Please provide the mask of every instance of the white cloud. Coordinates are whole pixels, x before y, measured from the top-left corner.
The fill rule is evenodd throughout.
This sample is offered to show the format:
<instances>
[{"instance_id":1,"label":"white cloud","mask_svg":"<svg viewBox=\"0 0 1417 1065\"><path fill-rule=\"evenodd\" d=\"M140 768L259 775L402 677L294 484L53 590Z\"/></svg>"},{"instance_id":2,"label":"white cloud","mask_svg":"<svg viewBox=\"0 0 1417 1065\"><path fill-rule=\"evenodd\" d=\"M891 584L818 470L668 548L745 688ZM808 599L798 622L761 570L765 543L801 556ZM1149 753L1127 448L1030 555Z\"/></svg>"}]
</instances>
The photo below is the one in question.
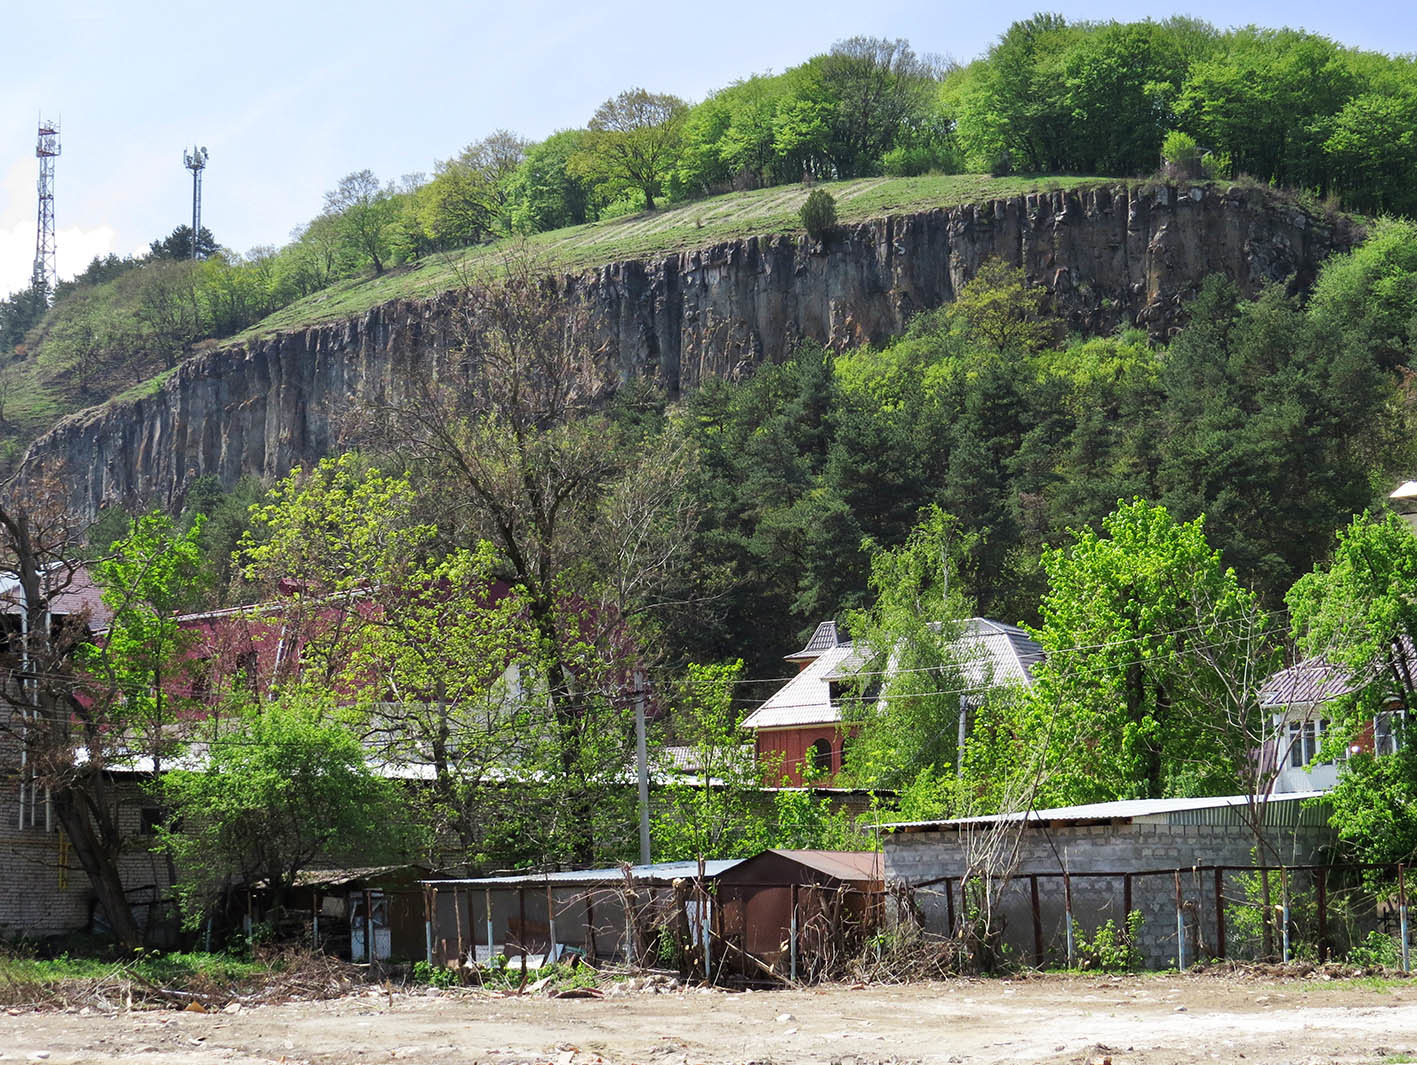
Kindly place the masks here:
<instances>
[{"instance_id":1,"label":"white cloud","mask_svg":"<svg viewBox=\"0 0 1417 1065\"><path fill-rule=\"evenodd\" d=\"M74 227L60 228L56 231L56 257L60 279L70 278L84 269L95 256L105 255L115 249L117 234L112 226L101 225L91 229ZM28 286L32 273L35 244L35 226L33 220L0 227L0 298Z\"/></svg>"}]
</instances>

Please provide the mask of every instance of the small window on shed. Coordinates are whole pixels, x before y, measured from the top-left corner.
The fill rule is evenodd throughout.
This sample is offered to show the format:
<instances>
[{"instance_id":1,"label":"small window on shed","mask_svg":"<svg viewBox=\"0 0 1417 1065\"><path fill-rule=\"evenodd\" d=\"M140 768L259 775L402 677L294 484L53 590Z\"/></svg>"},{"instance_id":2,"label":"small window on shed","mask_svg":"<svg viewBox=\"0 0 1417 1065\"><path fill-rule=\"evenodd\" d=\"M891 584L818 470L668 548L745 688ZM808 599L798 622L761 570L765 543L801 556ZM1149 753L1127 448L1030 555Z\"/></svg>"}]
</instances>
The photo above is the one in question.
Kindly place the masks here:
<instances>
[{"instance_id":1,"label":"small window on shed","mask_svg":"<svg viewBox=\"0 0 1417 1065\"><path fill-rule=\"evenodd\" d=\"M809 754L812 766L815 770L827 772L832 771L832 750L830 742L825 739L818 739L809 750Z\"/></svg>"}]
</instances>

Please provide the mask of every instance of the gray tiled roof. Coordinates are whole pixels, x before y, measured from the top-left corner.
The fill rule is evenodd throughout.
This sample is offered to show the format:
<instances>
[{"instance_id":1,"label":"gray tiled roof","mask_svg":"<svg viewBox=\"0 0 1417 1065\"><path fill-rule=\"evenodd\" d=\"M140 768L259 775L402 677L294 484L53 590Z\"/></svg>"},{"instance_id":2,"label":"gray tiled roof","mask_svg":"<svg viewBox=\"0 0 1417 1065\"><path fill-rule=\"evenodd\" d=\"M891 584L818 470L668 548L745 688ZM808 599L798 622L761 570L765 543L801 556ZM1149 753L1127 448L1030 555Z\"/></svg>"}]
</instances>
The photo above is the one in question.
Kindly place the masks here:
<instances>
[{"instance_id":1,"label":"gray tiled roof","mask_svg":"<svg viewBox=\"0 0 1417 1065\"><path fill-rule=\"evenodd\" d=\"M1289 706L1323 703L1355 692L1372 682L1380 668L1375 664L1356 676L1347 668L1327 661L1319 655L1301 661L1273 675L1264 682L1258 697L1259 706L1268 709L1277 709ZM1403 636L1394 644L1399 665L1409 678L1417 677L1417 648L1410 637Z\"/></svg>"},{"instance_id":2,"label":"gray tiled roof","mask_svg":"<svg viewBox=\"0 0 1417 1065\"><path fill-rule=\"evenodd\" d=\"M840 706L832 699L831 684L846 682L868 667L873 655L859 643L842 642L834 622L823 622L802 652L788 659L808 662L798 675L790 679L742 722L744 729L761 729L833 724L841 720ZM966 681L973 686L1031 684L1033 668L1044 659L1043 648L1020 628L980 617L968 620L960 639L966 659L962 666ZM811 651L818 639L834 641L819 651Z\"/></svg>"},{"instance_id":3,"label":"gray tiled roof","mask_svg":"<svg viewBox=\"0 0 1417 1065\"><path fill-rule=\"evenodd\" d=\"M845 634L840 631L835 620L820 622L803 649L785 657L789 661L802 661L814 658L826 651L846 644Z\"/></svg>"}]
</instances>

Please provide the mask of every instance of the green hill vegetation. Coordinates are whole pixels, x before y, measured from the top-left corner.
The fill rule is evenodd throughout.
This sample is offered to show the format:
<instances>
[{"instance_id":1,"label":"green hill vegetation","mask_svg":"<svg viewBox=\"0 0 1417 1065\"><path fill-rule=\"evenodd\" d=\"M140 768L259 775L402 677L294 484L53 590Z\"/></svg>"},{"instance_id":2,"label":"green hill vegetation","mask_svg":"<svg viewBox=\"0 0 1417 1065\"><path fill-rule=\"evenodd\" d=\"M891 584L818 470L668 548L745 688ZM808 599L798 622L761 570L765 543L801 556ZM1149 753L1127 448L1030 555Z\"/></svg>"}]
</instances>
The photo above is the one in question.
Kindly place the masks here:
<instances>
[{"instance_id":1,"label":"green hill vegetation","mask_svg":"<svg viewBox=\"0 0 1417 1065\"><path fill-rule=\"evenodd\" d=\"M986 54L963 66L924 58L905 41L854 37L779 74L747 76L695 103L634 87L591 108L584 128L559 131L538 144L497 129L395 186L365 169L345 176L327 193L322 209L282 248L215 249L198 264L176 261L191 239L184 226L140 259L100 259L54 294L20 292L0 304L0 445L7 459L56 416L146 381L200 344L342 317L392 297L426 295L495 269L502 240L524 242L554 270L676 250L755 233L794 232L807 183L829 183L843 221L1078 182L1081 178L1009 178L1010 173L1251 179L1366 212L1412 213L1417 194L1407 177L1417 165L1417 67L1412 59L1360 51L1303 30L1247 28L1224 31L1192 19L1092 24L1038 14L1010 26Z\"/></svg>"}]
</instances>

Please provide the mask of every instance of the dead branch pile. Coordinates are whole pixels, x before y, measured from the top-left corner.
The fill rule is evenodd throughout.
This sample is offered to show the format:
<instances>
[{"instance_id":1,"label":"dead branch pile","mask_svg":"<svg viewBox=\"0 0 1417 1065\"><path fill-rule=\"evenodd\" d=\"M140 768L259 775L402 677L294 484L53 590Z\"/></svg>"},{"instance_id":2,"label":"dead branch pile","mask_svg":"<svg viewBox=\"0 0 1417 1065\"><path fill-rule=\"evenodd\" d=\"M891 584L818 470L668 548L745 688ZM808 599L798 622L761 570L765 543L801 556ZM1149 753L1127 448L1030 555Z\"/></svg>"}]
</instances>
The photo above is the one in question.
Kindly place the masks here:
<instances>
[{"instance_id":1,"label":"dead branch pile","mask_svg":"<svg viewBox=\"0 0 1417 1065\"><path fill-rule=\"evenodd\" d=\"M863 983L897 984L958 975L964 972L970 960L968 951L958 938L937 935L928 931L916 905L912 890L902 884L888 884L880 927L846 966L846 978Z\"/></svg>"}]
</instances>

